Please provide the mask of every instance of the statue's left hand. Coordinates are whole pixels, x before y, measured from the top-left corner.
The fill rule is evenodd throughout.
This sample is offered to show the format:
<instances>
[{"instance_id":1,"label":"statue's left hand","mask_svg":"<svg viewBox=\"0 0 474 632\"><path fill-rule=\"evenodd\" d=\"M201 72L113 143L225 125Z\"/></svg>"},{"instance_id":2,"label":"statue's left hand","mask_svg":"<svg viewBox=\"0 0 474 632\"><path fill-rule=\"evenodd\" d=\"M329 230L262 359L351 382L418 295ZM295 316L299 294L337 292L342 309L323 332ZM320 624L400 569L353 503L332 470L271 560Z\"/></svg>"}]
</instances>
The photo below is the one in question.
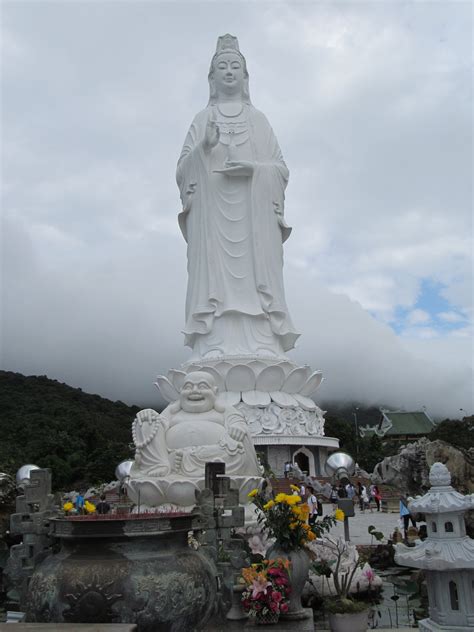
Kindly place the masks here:
<instances>
[{"instance_id":1,"label":"statue's left hand","mask_svg":"<svg viewBox=\"0 0 474 632\"><path fill-rule=\"evenodd\" d=\"M226 160L224 164L224 168L215 170L213 171L220 173L231 176L246 176L248 177L252 176L255 166L253 162L249 161L242 160L238 161L232 161Z\"/></svg>"},{"instance_id":2,"label":"statue's left hand","mask_svg":"<svg viewBox=\"0 0 474 632\"><path fill-rule=\"evenodd\" d=\"M242 442L246 435L245 431L237 427L230 427L228 432L231 438L238 442Z\"/></svg>"}]
</instances>

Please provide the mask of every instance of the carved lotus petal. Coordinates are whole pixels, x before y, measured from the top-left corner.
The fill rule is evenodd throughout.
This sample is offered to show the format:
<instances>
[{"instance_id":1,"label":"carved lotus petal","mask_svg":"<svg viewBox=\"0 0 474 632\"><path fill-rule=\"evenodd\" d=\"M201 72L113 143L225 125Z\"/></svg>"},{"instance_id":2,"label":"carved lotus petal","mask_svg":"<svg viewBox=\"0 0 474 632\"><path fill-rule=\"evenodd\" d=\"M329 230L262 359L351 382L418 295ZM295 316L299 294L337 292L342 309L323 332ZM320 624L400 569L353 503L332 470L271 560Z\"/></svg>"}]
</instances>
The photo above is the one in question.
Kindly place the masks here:
<instances>
[{"instance_id":1,"label":"carved lotus petal","mask_svg":"<svg viewBox=\"0 0 474 632\"><path fill-rule=\"evenodd\" d=\"M303 396L299 393L294 393L293 396L304 410L311 411L315 411L317 408L317 406L313 400L308 397L304 396Z\"/></svg>"},{"instance_id":2,"label":"carved lotus petal","mask_svg":"<svg viewBox=\"0 0 474 632\"><path fill-rule=\"evenodd\" d=\"M247 391L255 389L255 375L252 369L246 365L242 364L238 364L230 368L226 377L226 386L228 391Z\"/></svg>"},{"instance_id":3,"label":"carved lotus petal","mask_svg":"<svg viewBox=\"0 0 474 632\"><path fill-rule=\"evenodd\" d=\"M288 361L283 361L278 363L278 367L279 366L283 369L286 376L287 376L296 368L295 364Z\"/></svg>"},{"instance_id":4,"label":"carved lotus petal","mask_svg":"<svg viewBox=\"0 0 474 632\"><path fill-rule=\"evenodd\" d=\"M296 399L290 394L283 392L279 391L270 392L271 399L279 406L284 407L291 408L298 407L298 403Z\"/></svg>"},{"instance_id":5,"label":"carved lotus petal","mask_svg":"<svg viewBox=\"0 0 474 632\"><path fill-rule=\"evenodd\" d=\"M179 393L176 389L171 383L165 376L158 376L155 384L158 388L162 396L167 402L171 402L176 401L179 397Z\"/></svg>"},{"instance_id":6,"label":"carved lotus petal","mask_svg":"<svg viewBox=\"0 0 474 632\"><path fill-rule=\"evenodd\" d=\"M259 360L253 360L248 363L248 365L254 372L256 376L267 366L267 364Z\"/></svg>"},{"instance_id":7,"label":"carved lotus petal","mask_svg":"<svg viewBox=\"0 0 474 632\"><path fill-rule=\"evenodd\" d=\"M250 406L261 406L261 407L269 405L271 401L270 395L266 392L254 390L252 391L248 391L242 392L242 401Z\"/></svg>"},{"instance_id":8,"label":"carved lotus petal","mask_svg":"<svg viewBox=\"0 0 474 632\"><path fill-rule=\"evenodd\" d=\"M302 387L304 386L307 381L308 376L309 372L309 367L299 367L301 368L296 368L290 372L282 386L282 391L292 394L299 392Z\"/></svg>"},{"instance_id":9,"label":"carved lotus petal","mask_svg":"<svg viewBox=\"0 0 474 632\"><path fill-rule=\"evenodd\" d=\"M219 371L218 371L213 367L207 366L203 366L202 369L203 372L206 372L213 376L214 378L219 391L223 391L225 388L225 382L223 377Z\"/></svg>"},{"instance_id":10,"label":"carved lotus petal","mask_svg":"<svg viewBox=\"0 0 474 632\"><path fill-rule=\"evenodd\" d=\"M278 391L281 387L285 379L285 373L283 367L276 365L265 367L258 376L256 382L256 390L267 392Z\"/></svg>"},{"instance_id":11,"label":"carved lotus petal","mask_svg":"<svg viewBox=\"0 0 474 632\"><path fill-rule=\"evenodd\" d=\"M215 366L215 369L225 378L226 375L229 370L233 365L229 362L221 361L222 362L218 362Z\"/></svg>"},{"instance_id":12,"label":"carved lotus petal","mask_svg":"<svg viewBox=\"0 0 474 632\"><path fill-rule=\"evenodd\" d=\"M304 396L310 396L320 385L323 379L322 371L318 370L318 371L313 372L299 392Z\"/></svg>"},{"instance_id":13,"label":"carved lotus petal","mask_svg":"<svg viewBox=\"0 0 474 632\"><path fill-rule=\"evenodd\" d=\"M169 380L178 392L180 391L183 385L186 373L180 370L174 369L170 369L167 376Z\"/></svg>"},{"instance_id":14,"label":"carved lotus petal","mask_svg":"<svg viewBox=\"0 0 474 632\"><path fill-rule=\"evenodd\" d=\"M217 399L217 403L225 407L232 406L236 406L241 400L241 392L223 391L218 394Z\"/></svg>"}]
</instances>

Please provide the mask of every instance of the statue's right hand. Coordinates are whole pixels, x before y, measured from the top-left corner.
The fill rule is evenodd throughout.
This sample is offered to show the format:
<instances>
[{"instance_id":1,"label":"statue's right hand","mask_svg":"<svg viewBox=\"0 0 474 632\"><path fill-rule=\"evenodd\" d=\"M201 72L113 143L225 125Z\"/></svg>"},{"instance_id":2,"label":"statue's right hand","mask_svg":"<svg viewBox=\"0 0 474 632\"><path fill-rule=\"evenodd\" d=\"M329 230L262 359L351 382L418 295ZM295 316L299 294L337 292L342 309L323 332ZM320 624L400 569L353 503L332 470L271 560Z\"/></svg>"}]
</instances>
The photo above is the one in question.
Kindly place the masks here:
<instances>
[{"instance_id":1,"label":"statue's right hand","mask_svg":"<svg viewBox=\"0 0 474 632\"><path fill-rule=\"evenodd\" d=\"M207 152L211 151L219 142L220 134L219 128L215 119L215 115L213 111L212 111L208 119L204 136L202 143L204 151Z\"/></svg>"}]
</instances>

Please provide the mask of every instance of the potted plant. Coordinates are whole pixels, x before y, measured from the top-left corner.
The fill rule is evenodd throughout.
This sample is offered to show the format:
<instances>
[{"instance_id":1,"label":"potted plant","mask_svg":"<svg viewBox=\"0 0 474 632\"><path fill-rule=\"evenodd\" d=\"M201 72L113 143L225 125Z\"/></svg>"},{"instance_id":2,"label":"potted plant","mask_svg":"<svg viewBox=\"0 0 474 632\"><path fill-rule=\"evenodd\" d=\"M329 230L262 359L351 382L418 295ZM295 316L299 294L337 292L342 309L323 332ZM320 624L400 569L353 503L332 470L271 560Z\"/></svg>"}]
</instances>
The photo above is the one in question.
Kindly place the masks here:
<instances>
[{"instance_id":1,"label":"potted plant","mask_svg":"<svg viewBox=\"0 0 474 632\"><path fill-rule=\"evenodd\" d=\"M367 631L370 603L355 599L351 595L351 590L357 570L364 566L365 561L358 553L355 545L345 541L341 538L335 538L327 535L320 541L316 542L312 549L316 554L318 559L313 565L313 571L317 574L333 578L333 595L324 599L324 606L329 615L329 625L332 632L363 632ZM364 572L372 574L366 578L370 589L375 574L370 568Z\"/></svg>"},{"instance_id":2,"label":"potted plant","mask_svg":"<svg viewBox=\"0 0 474 632\"><path fill-rule=\"evenodd\" d=\"M284 559L278 559L270 560L266 559L261 563L242 569L242 581L245 586L242 595L242 605L249 616L255 618L256 624L269 624L278 622L280 613L288 612L288 598L291 591L288 573L289 561Z\"/></svg>"},{"instance_id":3,"label":"potted plant","mask_svg":"<svg viewBox=\"0 0 474 632\"><path fill-rule=\"evenodd\" d=\"M267 558L285 558L291 562L290 574L291 590L288 610L283 617L295 619L304 618L308 615L301 605L301 595L309 573L310 560L305 546L331 528L335 524L336 519L343 520L344 516L343 511L337 510L334 516L326 516L312 525L308 525L308 518L309 508L296 493L291 495L280 493L273 499L266 501L262 494L256 489L248 494L260 511L257 521L270 538L274 538L275 542L267 551Z\"/></svg>"}]
</instances>

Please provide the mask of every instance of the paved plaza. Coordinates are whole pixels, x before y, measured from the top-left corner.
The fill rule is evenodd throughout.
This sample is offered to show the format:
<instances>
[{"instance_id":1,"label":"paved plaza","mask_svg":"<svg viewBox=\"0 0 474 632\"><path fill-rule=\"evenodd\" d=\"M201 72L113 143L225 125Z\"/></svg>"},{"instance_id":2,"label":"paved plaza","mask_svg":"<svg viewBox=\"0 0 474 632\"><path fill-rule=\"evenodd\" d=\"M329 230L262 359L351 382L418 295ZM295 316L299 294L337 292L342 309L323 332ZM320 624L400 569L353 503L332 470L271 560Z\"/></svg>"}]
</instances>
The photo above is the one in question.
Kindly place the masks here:
<instances>
[{"instance_id":1,"label":"paved plaza","mask_svg":"<svg viewBox=\"0 0 474 632\"><path fill-rule=\"evenodd\" d=\"M349 519L350 541L357 545L365 545L376 544L376 540L368 532L368 528L371 524L379 531L383 532L386 541L393 532L395 528L399 526L399 516L398 512L392 513L378 512L374 509L372 513L368 510L361 512L358 507L355 507L355 516ZM331 534L344 536L344 528L342 522L338 522L336 526L331 529ZM323 515L332 514L332 504L323 504Z\"/></svg>"}]
</instances>

